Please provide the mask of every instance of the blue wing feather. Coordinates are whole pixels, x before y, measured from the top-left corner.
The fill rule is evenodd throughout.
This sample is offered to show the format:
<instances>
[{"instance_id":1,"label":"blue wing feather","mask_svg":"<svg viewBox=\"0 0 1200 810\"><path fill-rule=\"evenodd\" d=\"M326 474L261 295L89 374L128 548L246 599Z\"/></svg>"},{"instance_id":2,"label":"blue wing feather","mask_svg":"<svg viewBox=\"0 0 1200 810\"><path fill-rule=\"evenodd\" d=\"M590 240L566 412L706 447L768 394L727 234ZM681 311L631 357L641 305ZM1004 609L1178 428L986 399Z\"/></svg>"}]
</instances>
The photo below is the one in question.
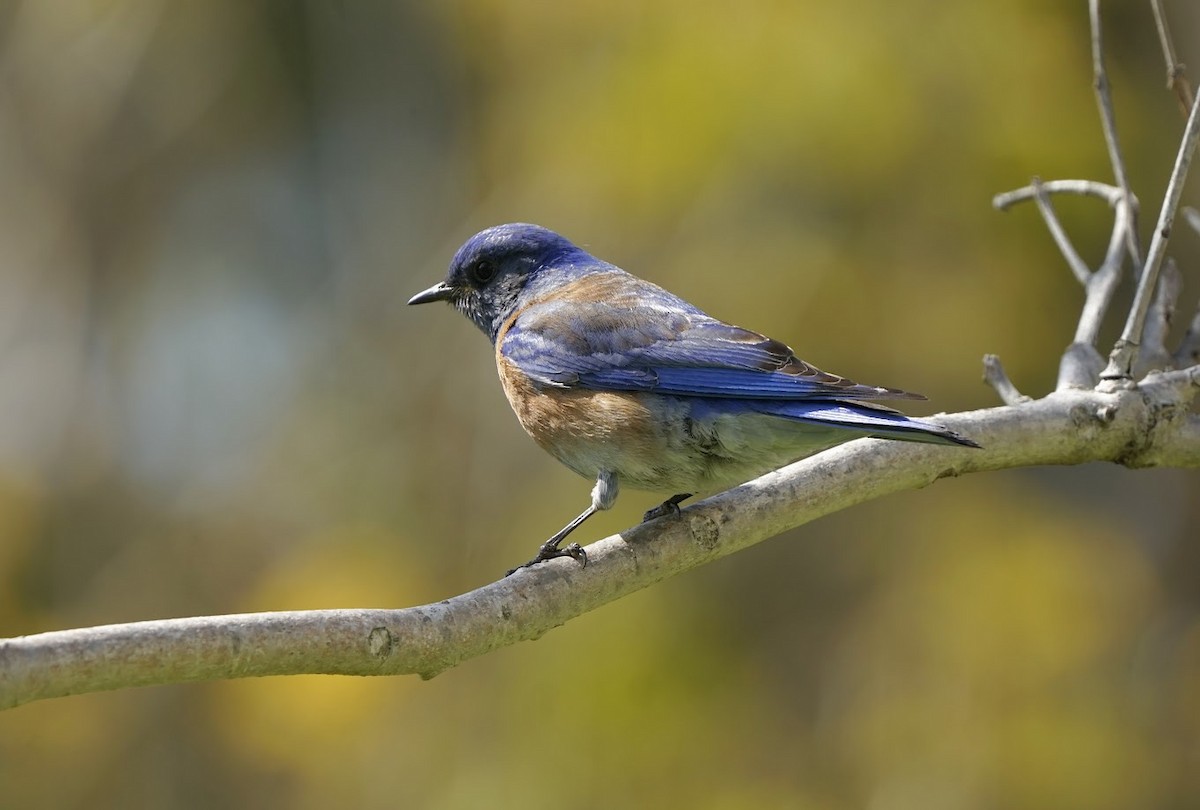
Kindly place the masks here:
<instances>
[{"instance_id":1,"label":"blue wing feather","mask_svg":"<svg viewBox=\"0 0 1200 810\"><path fill-rule=\"evenodd\" d=\"M605 300L575 301L566 296L538 303L522 311L504 336L500 352L536 381L550 386L649 392L678 395L748 399L830 399L857 400L891 398L919 399L923 397L894 389L862 385L822 371L798 358L787 345L757 333L718 321L651 283L623 274L621 295Z\"/></svg>"}]
</instances>

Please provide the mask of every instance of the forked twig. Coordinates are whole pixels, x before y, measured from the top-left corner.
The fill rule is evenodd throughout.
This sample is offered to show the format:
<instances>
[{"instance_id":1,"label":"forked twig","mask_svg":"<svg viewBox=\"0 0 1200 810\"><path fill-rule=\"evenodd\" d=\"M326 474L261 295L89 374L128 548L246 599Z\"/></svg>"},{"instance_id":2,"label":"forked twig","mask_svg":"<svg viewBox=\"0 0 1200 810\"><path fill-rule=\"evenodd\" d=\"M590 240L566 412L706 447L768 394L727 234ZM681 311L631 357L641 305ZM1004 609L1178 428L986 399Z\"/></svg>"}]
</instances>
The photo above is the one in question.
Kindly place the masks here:
<instances>
[{"instance_id":1,"label":"forked twig","mask_svg":"<svg viewBox=\"0 0 1200 810\"><path fill-rule=\"evenodd\" d=\"M1087 180L1060 180L1045 182L1036 180L1028 186L996 196L992 202L1000 211L1020 201L1035 200L1050 232L1076 278L1085 289L1085 299L1073 342L1061 359L1056 391L1066 388L1091 388L1097 383L1105 361L1095 347L1102 323L1118 286L1138 203L1135 197L1112 185ZM1104 199L1114 210L1114 220L1108 247L1104 260L1093 272L1080 257L1060 223L1050 201L1051 193L1068 193Z\"/></svg>"}]
</instances>

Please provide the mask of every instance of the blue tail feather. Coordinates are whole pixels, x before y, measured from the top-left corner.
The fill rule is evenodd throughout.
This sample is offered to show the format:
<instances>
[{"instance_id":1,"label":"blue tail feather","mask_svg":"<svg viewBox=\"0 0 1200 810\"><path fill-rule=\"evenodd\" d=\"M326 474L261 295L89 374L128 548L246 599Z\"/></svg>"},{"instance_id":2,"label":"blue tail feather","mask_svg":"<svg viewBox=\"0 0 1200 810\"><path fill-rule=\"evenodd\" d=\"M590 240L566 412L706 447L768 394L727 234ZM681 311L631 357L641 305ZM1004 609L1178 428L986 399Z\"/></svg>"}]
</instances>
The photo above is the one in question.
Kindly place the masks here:
<instances>
[{"instance_id":1,"label":"blue tail feather","mask_svg":"<svg viewBox=\"0 0 1200 810\"><path fill-rule=\"evenodd\" d=\"M954 431L934 423L910 417L885 406L856 402L788 402L760 401L753 404L752 409L756 412L815 425L844 428L872 437L896 440L975 447L981 447L976 442Z\"/></svg>"}]
</instances>

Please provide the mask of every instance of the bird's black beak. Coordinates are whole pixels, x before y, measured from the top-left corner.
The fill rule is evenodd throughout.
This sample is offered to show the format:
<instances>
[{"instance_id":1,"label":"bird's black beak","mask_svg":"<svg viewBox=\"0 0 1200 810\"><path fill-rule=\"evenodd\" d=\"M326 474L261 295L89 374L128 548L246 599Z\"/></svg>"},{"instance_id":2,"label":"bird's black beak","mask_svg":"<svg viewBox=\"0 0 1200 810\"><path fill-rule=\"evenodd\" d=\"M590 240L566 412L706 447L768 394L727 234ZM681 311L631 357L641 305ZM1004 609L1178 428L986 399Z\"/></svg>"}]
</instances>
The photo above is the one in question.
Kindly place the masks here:
<instances>
[{"instance_id":1,"label":"bird's black beak","mask_svg":"<svg viewBox=\"0 0 1200 810\"><path fill-rule=\"evenodd\" d=\"M427 289L415 295L406 302L410 305L430 303L436 301L443 301L451 299L454 294L454 288L443 281L438 283Z\"/></svg>"}]
</instances>

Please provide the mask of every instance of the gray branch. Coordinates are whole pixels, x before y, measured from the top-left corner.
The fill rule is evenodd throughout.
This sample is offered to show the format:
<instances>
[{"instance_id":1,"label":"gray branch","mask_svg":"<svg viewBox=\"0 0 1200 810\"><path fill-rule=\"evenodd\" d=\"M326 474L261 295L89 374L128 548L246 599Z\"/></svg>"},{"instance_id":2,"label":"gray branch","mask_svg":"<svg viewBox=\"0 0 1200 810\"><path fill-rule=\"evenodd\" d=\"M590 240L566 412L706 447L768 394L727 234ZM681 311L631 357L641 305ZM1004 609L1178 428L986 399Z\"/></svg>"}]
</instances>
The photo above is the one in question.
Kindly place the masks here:
<instances>
[{"instance_id":1,"label":"gray branch","mask_svg":"<svg viewBox=\"0 0 1200 810\"><path fill-rule=\"evenodd\" d=\"M1186 115L1193 102L1191 86L1186 74L1185 66L1178 60L1169 27L1161 0L1151 0L1151 5L1156 24L1156 28L1166 64L1167 78L1167 88L1175 90L1182 111Z\"/></svg>"},{"instance_id":2,"label":"gray branch","mask_svg":"<svg viewBox=\"0 0 1200 810\"><path fill-rule=\"evenodd\" d=\"M666 578L733 553L822 516L888 494L920 488L945 477L1016 467L1110 461L1132 467L1200 467L1200 420L1188 410L1200 390L1200 367L1150 376L1138 386L1110 392L1067 390L1023 404L939 417L939 421L982 442L982 450L864 439L842 445L684 509L680 515L644 524L590 545L586 569L569 560L553 561L442 602L397 610L336 610L263 613L154 621L52 632L0 641L0 709L51 697L153 684L287 674L418 675L427 678L491 650L537 637L571 619Z\"/></svg>"},{"instance_id":3,"label":"gray branch","mask_svg":"<svg viewBox=\"0 0 1200 810\"><path fill-rule=\"evenodd\" d=\"M1190 164L1200 138L1200 95L1193 102L1184 133L1168 185L1147 256L1145 268L1139 279L1134 301L1121 336L1110 355L1109 362L1101 377L1112 380L1125 380L1130 378L1143 334L1146 318L1156 287L1175 215L1177 211Z\"/></svg>"},{"instance_id":4,"label":"gray branch","mask_svg":"<svg viewBox=\"0 0 1200 810\"><path fill-rule=\"evenodd\" d=\"M988 354L983 357L984 369L984 381L990 384L1005 405L1016 405L1031 401L1031 397L1021 393L1012 382L1004 368L998 355Z\"/></svg>"},{"instance_id":5,"label":"gray branch","mask_svg":"<svg viewBox=\"0 0 1200 810\"><path fill-rule=\"evenodd\" d=\"M1109 82L1103 56L1101 18L1098 0L1089 0L1089 11L1093 65L1093 84L1101 119L1102 128L1116 182L1125 201L1132 199L1129 180L1116 128L1116 122ZM1134 223L1124 234L1130 256L1134 264L1135 276L1140 275L1140 246L1138 240L1135 216Z\"/></svg>"}]
</instances>

